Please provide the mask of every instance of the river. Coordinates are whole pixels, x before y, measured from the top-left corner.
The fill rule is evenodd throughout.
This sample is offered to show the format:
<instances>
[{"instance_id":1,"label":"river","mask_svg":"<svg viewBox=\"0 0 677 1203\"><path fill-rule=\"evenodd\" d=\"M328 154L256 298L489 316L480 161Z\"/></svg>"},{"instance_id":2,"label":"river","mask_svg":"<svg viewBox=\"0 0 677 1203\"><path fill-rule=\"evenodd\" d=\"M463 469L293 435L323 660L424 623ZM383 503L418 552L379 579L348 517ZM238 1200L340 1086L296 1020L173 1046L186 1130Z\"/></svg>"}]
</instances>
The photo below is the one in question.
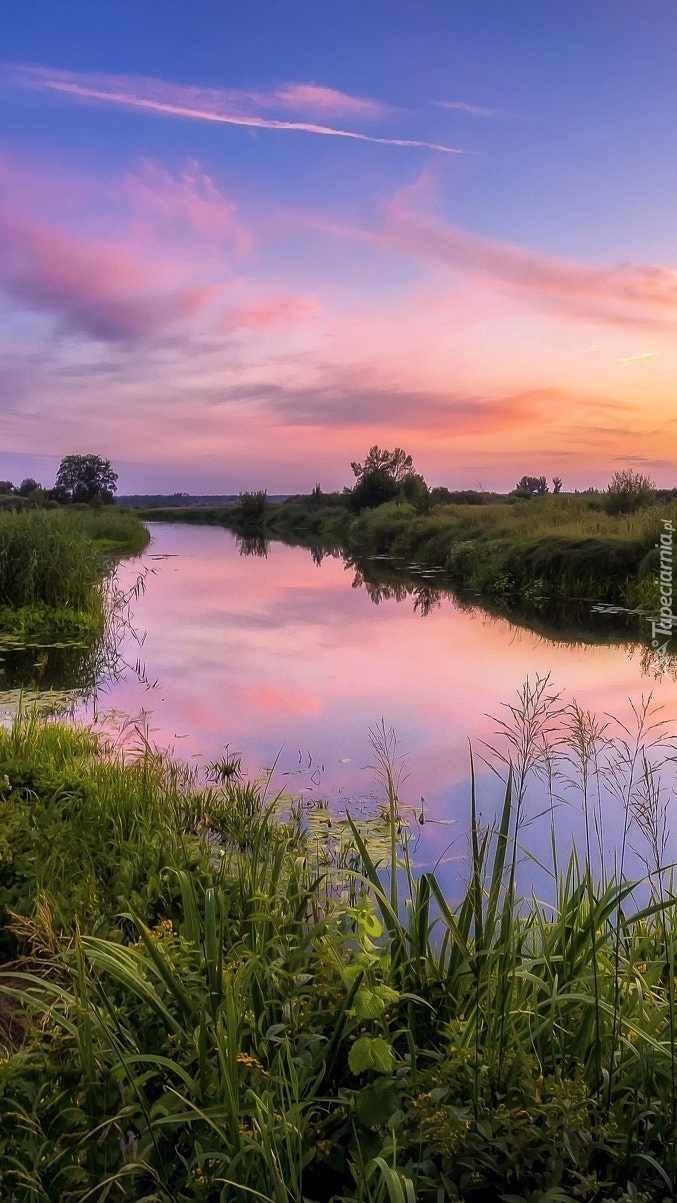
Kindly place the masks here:
<instances>
[{"instance_id":1,"label":"river","mask_svg":"<svg viewBox=\"0 0 677 1203\"><path fill-rule=\"evenodd\" d=\"M403 770L401 796L417 838L416 861L421 868L439 864L446 875L466 861L471 745L476 758L481 813L487 822L500 801L501 782L484 762L485 743L496 743L496 725L526 679L550 678L551 688L599 715L611 714L632 727L632 710L651 694L663 717L677 716L677 684L672 677L648 673L639 647L623 642L570 642L541 635L476 607L460 606L450 595L383 597L383 590L355 587L355 571L336 557L312 558L308 550L270 542L266 555L242 554L235 537L219 527L150 524L152 543L143 558L120 564L118 582L128 590L143 571L145 586L133 603L131 628L122 631L120 653L123 670L100 685L79 712L109 727L130 716L159 744L185 760L216 761L227 752L241 756L244 772L257 778L274 768L272 787L360 814L382 796L373 771L369 732L382 723L396 733ZM557 838L580 837L580 806L572 796L555 808ZM611 857L620 837L621 816L607 798L603 855ZM537 849L550 839L551 817L534 822L531 844ZM604 640L605 619L599 619L599 638ZM537 788L539 811L545 786Z\"/></svg>"}]
</instances>

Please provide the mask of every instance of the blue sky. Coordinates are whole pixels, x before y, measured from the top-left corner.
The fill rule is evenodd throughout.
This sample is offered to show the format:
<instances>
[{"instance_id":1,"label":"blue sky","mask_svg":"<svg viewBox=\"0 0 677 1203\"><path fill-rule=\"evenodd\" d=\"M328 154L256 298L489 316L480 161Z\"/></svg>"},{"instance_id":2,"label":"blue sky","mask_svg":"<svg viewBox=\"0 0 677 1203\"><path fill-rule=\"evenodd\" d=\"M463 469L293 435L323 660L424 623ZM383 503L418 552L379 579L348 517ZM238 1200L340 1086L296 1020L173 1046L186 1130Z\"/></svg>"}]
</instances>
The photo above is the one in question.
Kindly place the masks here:
<instances>
[{"instance_id":1,"label":"blue sky","mask_svg":"<svg viewBox=\"0 0 677 1203\"><path fill-rule=\"evenodd\" d=\"M675 147L677 8L663 0L493 0L352 2L139 0L105 5L73 0L25 0L2 11L0 263L4 413L0 413L0 475L49 474L63 453L93 449L114 459L124 488L225 490L267 485L273 491L345 483L347 465L373 441L406 444L427 476L445 483L510 486L521 472L560 473L571 487L604 482L617 466L643 465L662 483L674 483L677 290L677 156Z\"/></svg>"}]
</instances>

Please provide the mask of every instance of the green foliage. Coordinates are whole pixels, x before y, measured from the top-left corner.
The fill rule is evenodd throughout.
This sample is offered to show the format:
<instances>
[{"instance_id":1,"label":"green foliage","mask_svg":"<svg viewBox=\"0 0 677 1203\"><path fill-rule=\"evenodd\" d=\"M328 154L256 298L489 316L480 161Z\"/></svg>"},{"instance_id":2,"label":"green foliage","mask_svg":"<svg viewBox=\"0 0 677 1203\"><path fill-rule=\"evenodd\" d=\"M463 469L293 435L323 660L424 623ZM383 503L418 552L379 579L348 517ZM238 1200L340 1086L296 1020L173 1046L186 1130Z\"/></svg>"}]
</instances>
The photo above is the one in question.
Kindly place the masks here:
<instances>
[{"instance_id":1,"label":"green foliage","mask_svg":"<svg viewBox=\"0 0 677 1203\"><path fill-rule=\"evenodd\" d=\"M395 1060L394 1050L390 1044L380 1036L373 1037L364 1035L358 1038L352 1046L348 1059L349 1070L355 1075L359 1075L369 1070L382 1074L390 1074L394 1068Z\"/></svg>"},{"instance_id":2,"label":"green foliage","mask_svg":"<svg viewBox=\"0 0 677 1203\"><path fill-rule=\"evenodd\" d=\"M641 507L649 505L655 500L656 488L655 483L647 476L631 469L623 469L615 472L604 496L604 503L607 514L615 515L633 513Z\"/></svg>"},{"instance_id":3,"label":"green foliage","mask_svg":"<svg viewBox=\"0 0 677 1203\"><path fill-rule=\"evenodd\" d=\"M397 447L391 452L373 445L370 449L363 463L357 462L352 462L351 467L359 484L365 476L375 472L382 472L388 475L397 483L414 473L412 456Z\"/></svg>"},{"instance_id":4,"label":"green foliage","mask_svg":"<svg viewBox=\"0 0 677 1203\"><path fill-rule=\"evenodd\" d=\"M240 494L239 505L239 511L242 524L247 527L256 527L262 524L266 512L267 502L267 491L257 491L255 492L244 492Z\"/></svg>"},{"instance_id":5,"label":"green foliage","mask_svg":"<svg viewBox=\"0 0 677 1203\"><path fill-rule=\"evenodd\" d=\"M113 471L110 461L93 454L82 455L73 454L62 458L57 474L53 491L54 498L59 501L89 503L95 500L105 504L112 504L117 487L117 474Z\"/></svg>"},{"instance_id":6,"label":"green foliage","mask_svg":"<svg viewBox=\"0 0 677 1203\"><path fill-rule=\"evenodd\" d=\"M208 1203L254 1198L280 1203L438 1203L439 1198L478 1203L502 1199L626 1203L671 1198L675 1181L675 899L657 869L642 891L593 862L590 843L562 869L553 864L550 905L518 897L516 872L526 790L550 757L580 795L590 838L603 818L592 768L611 772L622 814L652 844L651 822L641 804L644 768L660 773L659 745L670 751L648 710L615 739L574 706L564 710L545 680L525 687L504 731L510 770L502 812L492 828L481 827L473 787L467 887L452 907L435 875L411 870L392 733L376 732L374 748L386 797L382 837L349 821L331 827L264 799L264 790L228 771L210 788L154 752L140 732L125 756L84 730L22 716L0 735L0 880L5 955L26 954L0 975L1 1015L21 1005L23 1019L6 1025L0 1067L2 1188L21 1203L113 1197Z\"/></svg>"},{"instance_id":7,"label":"green foliage","mask_svg":"<svg viewBox=\"0 0 677 1203\"><path fill-rule=\"evenodd\" d=\"M350 494L351 509L356 512L383 505L399 495L419 509L426 508L428 500L428 489L423 477L415 473L412 457L397 447L391 452L373 445L363 463L354 462L350 465L357 480Z\"/></svg>"},{"instance_id":8,"label":"green foliage","mask_svg":"<svg viewBox=\"0 0 677 1203\"><path fill-rule=\"evenodd\" d=\"M27 508L17 511L0 511L0 638L13 644L58 641L89 641L101 632L105 617L102 584L106 569L105 553L140 551L148 541L148 533L134 513L106 507L97 510L87 506L62 509Z\"/></svg>"},{"instance_id":9,"label":"green foliage","mask_svg":"<svg viewBox=\"0 0 677 1203\"><path fill-rule=\"evenodd\" d=\"M356 512L381 506L392 500L398 495L399 489L396 479L384 468L378 467L362 473L359 479L351 492L350 499L351 509Z\"/></svg>"},{"instance_id":10,"label":"green foliage","mask_svg":"<svg viewBox=\"0 0 677 1203\"><path fill-rule=\"evenodd\" d=\"M430 506L443 505L485 505L496 501L496 495L474 490L456 490L452 491L443 486L438 486L430 490Z\"/></svg>"},{"instance_id":11,"label":"green foliage","mask_svg":"<svg viewBox=\"0 0 677 1203\"><path fill-rule=\"evenodd\" d=\"M25 478L21 483L16 491L18 496L35 498L45 496L44 490L39 482L32 478Z\"/></svg>"},{"instance_id":12,"label":"green foliage","mask_svg":"<svg viewBox=\"0 0 677 1203\"><path fill-rule=\"evenodd\" d=\"M17 607L38 604L56 607L69 606L76 609L86 607L99 576L99 565L89 537L82 524L57 511L28 510L24 512L0 514L0 605Z\"/></svg>"},{"instance_id":13,"label":"green foliage","mask_svg":"<svg viewBox=\"0 0 677 1203\"><path fill-rule=\"evenodd\" d=\"M549 490L546 477L542 476L539 477L524 475L516 485L515 494L521 496L527 494L531 496L537 495L541 496L547 494Z\"/></svg>"},{"instance_id":14,"label":"green foliage","mask_svg":"<svg viewBox=\"0 0 677 1203\"><path fill-rule=\"evenodd\" d=\"M399 489L399 495L418 512L427 512L430 506L430 493L427 484L422 475L415 473L411 473L402 480Z\"/></svg>"}]
</instances>

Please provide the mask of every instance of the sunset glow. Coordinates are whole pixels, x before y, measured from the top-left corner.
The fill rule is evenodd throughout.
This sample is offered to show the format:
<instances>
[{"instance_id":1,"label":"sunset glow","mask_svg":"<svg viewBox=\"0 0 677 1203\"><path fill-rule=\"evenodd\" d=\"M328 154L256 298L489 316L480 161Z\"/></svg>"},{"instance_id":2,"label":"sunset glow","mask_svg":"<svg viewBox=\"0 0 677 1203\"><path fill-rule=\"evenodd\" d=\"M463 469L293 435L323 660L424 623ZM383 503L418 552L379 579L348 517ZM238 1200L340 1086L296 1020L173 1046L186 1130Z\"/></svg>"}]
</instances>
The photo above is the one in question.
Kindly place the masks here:
<instances>
[{"instance_id":1,"label":"sunset glow","mask_svg":"<svg viewBox=\"0 0 677 1203\"><path fill-rule=\"evenodd\" d=\"M672 118L677 13L671 5L502 3L496 0L458 6L432 0L422 14L404 2L332 6L266 1L191 10L188 42L185 5L100 6L65 0L54 6L29 1L4 12L0 87L4 120L0 145L1 477L51 479L62 454L94 450L116 463L122 491L232 492L259 487L285 492L349 484L349 462L374 442L405 445L430 483L508 489L525 470L562 475L568 489L603 486L617 467L634 466L673 486L677 448L677 243L672 198L677 175Z\"/></svg>"}]
</instances>

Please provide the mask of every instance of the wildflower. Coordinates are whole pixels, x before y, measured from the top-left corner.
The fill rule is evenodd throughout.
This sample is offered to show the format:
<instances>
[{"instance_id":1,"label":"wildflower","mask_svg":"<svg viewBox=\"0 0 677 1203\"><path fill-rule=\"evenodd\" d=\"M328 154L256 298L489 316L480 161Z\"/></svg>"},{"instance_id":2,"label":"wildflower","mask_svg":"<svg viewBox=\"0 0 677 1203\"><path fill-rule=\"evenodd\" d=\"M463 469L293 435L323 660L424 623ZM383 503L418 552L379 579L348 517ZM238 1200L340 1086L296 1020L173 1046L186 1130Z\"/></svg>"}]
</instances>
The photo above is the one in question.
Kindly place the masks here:
<instances>
[{"instance_id":1,"label":"wildflower","mask_svg":"<svg viewBox=\"0 0 677 1203\"><path fill-rule=\"evenodd\" d=\"M135 1157L138 1151L138 1139L136 1133L132 1130L128 1130L126 1134L127 1139L121 1138L119 1143L121 1151L125 1155Z\"/></svg>"}]
</instances>

